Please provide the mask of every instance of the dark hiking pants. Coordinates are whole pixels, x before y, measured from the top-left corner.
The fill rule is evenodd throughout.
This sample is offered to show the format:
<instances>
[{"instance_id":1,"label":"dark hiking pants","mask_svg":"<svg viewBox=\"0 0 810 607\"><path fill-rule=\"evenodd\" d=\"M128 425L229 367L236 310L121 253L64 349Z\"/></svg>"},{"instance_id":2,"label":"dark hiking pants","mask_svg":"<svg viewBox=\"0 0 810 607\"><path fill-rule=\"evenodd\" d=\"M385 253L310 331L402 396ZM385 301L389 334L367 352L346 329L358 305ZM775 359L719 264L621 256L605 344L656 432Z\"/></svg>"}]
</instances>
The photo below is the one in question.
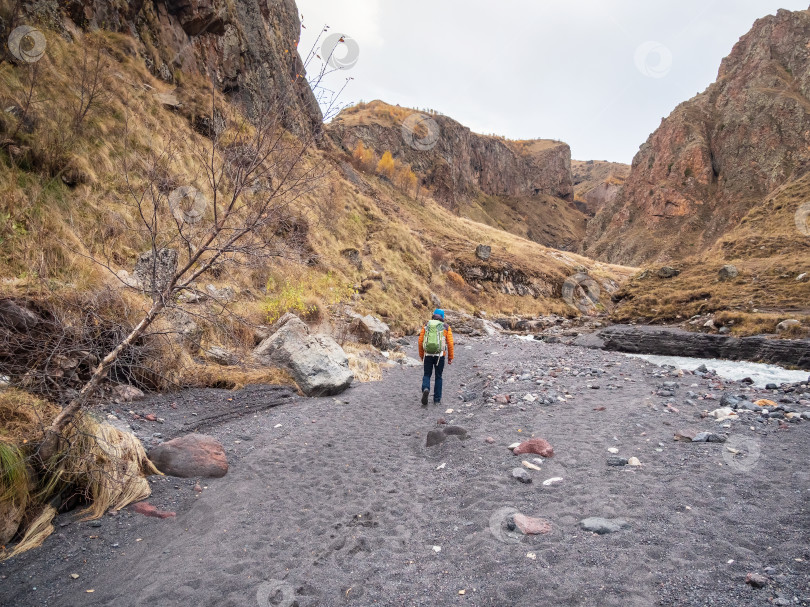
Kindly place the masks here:
<instances>
[{"instance_id":1,"label":"dark hiking pants","mask_svg":"<svg viewBox=\"0 0 810 607\"><path fill-rule=\"evenodd\" d=\"M425 355L424 360L424 374L422 384L422 390L429 390L431 377L434 367L436 375L434 386L434 402L440 401L442 397L442 375L445 362L445 357Z\"/></svg>"}]
</instances>

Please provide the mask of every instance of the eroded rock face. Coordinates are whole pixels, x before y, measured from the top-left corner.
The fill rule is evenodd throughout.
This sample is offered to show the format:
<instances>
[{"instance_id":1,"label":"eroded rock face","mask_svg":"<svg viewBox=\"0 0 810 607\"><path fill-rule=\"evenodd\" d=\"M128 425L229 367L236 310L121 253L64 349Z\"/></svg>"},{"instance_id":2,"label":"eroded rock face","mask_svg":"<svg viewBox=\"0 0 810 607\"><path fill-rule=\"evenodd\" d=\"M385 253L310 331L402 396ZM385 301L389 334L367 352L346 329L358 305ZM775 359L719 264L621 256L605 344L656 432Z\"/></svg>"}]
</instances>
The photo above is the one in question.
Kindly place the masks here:
<instances>
[{"instance_id":1,"label":"eroded rock face","mask_svg":"<svg viewBox=\"0 0 810 607\"><path fill-rule=\"evenodd\" d=\"M474 133L468 128L446 116L432 115L431 119L439 126L434 146L429 149L416 149L408 144L402 133L402 119L394 119L391 125L378 120L342 120L340 115L330 124L329 135L350 154L360 140L371 149L390 151L394 157L409 164L417 174L422 176L424 185L432 188L439 199L450 202L460 197L470 197L480 192L495 196L530 197L541 195L551 195L569 201L573 200L570 147L566 143L546 140L514 142ZM410 112L395 108L404 111L403 118Z\"/></svg>"},{"instance_id":2,"label":"eroded rock face","mask_svg":"<svg viewBox=\"0 0 810 607\"><path fill-rule=\"evenodd\" d=\"M288 127L307 132L320 132L322 117L319 107L305 78L295 76L306 72L296 49L300 30L299 16L294 0L133 0L113 3L106 0L69 0L63 3L52 0L27 1L23 2L29 21L45 23L49 27L63 27L55 17L60 14L83 29L105 29L134 36L140 40L148 40L158 52L158 57L143 45L139 49L140 58L155 76L173 83L177 74L207 74L223 92L242 97L249 109L257 99L266 100L281 96L290 112L285 118Z\"/></svg>"},{"instance_id":3,"label":"eroded rock face","mask_svg":"<svg viewBox=\"0 0 810 607\"><path fill-rule=\"evenodd\" d=\"M611 261L632 264L676 258L704 250L738 222L751 208L778 187L810 170L810 75L810 11L782 11L758 20L721 63L717 81L702 93L677 107L639 150L621 194L603 208L589 226L587 254Z\"/></svg>"}]
</instances>

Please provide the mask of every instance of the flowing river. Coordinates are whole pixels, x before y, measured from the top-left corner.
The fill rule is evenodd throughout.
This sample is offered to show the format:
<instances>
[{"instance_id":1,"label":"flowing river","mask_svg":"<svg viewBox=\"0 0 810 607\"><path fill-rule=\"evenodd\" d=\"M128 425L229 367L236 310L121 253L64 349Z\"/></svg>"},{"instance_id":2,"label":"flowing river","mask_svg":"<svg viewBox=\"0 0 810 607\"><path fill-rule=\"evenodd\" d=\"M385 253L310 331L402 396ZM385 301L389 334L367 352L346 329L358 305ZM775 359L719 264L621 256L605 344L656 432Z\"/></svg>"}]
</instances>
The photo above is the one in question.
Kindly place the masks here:
<instances>
[{"instance_id":1,"label":"flowing river","mask_svg":"<svg viewBox=\"0 0 810 607\"><path fill-rule=\"evenodd\" d=\"M695 371L701 364L717 372L718 376L733 380L740 380L748 377L752 379L757 387L764 387L771 382L775 384L803 382L808 381L808 371L799 371L791 370L775 365L742 361L734 361L718 359L707 359L673 356L637 354L625 354L631 357L641 358L660 366L669 365L685 370Z\"/></svg>"}]
</instances>

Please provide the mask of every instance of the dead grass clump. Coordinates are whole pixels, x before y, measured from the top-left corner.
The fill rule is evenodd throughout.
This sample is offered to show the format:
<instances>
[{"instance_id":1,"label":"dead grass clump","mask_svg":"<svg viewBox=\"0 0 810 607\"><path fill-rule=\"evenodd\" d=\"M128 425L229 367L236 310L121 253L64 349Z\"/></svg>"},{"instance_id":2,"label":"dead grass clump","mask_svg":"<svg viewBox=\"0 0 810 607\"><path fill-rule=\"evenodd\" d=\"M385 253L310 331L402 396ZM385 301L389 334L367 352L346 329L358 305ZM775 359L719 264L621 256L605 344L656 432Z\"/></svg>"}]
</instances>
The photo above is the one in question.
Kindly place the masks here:
<instances>
[{"instance_id":1,"label":"dead grass clump","mask_svg":"<svg viewBox=\"0 0 810 607\"><path fill-rule=\"evenodd\" d=\"M462 276L456 272L452 271L448 271L446 274L449 283L453 286L459 289L464 289L467 285L467 284Z\"/></svg>"},{"instance_id":2,"label":"dead grass clump","mask_svg":"<svg viewBox=\"0 0 810 607\"><path fill-rule=\"evenodd\" d=\"M213 364L194 364L187 369L185 373L184 387L201 387L238 390L249 385L287 385L300 392L299 388L289 372L280 368L252 368L233 366L224 366Z\"/></svg>"},{"instance_id":3,"label":"dead grass clump","mask_svg":"<svg viewBox=\"0 0 810 607\"><path fill-rule=\"evenodd\" d=\"M50 402L23 391L11 388L0 391L0 440L12 444L22 445L31 442L36 442L44 436L44 431L59 411L58 407Z\"/></svg>"},{"instance_id":4,"label":"dead grass clump","mask_svg":"<svg viewBox=\"0 0 810 607\"><path fill-rule=\"evenodd\" d=\"M383 356L377 349L370 345L350 342L352 343L345 343L343 347L349 361L349 365L350 369L354 374L356 381L361 382L382 381L382 363L373 358L382 358Z\"/></svg>"}]
</instances>

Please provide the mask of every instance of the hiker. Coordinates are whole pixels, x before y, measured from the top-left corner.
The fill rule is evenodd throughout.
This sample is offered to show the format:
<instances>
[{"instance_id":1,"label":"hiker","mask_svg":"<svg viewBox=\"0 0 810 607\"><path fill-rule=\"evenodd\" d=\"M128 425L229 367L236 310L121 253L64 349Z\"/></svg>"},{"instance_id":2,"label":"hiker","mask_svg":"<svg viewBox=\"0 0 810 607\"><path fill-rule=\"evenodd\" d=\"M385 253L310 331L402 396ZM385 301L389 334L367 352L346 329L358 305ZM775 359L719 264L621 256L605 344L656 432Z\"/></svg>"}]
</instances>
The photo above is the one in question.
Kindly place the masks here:
<instances>
[{"instance_id":1,"label":"hiker","mask_svg":"<svg viewBox=\"0 0 810 607\"><path fill-rule=\"evenodd\" d=\"M445 314L443 310L437 309L433 311L432 319L421 329L418 344L420 358L424 361L424 373L422 385L422 394L421 403L423 407L427 407L431 376L435 367L434 404L440 405L442 396L442 377L445 361L445 354L447 354L447 364L452 364L454 357L454 345L452 331L449 325L444 322Z\"/></svg>"}]
</instances>

